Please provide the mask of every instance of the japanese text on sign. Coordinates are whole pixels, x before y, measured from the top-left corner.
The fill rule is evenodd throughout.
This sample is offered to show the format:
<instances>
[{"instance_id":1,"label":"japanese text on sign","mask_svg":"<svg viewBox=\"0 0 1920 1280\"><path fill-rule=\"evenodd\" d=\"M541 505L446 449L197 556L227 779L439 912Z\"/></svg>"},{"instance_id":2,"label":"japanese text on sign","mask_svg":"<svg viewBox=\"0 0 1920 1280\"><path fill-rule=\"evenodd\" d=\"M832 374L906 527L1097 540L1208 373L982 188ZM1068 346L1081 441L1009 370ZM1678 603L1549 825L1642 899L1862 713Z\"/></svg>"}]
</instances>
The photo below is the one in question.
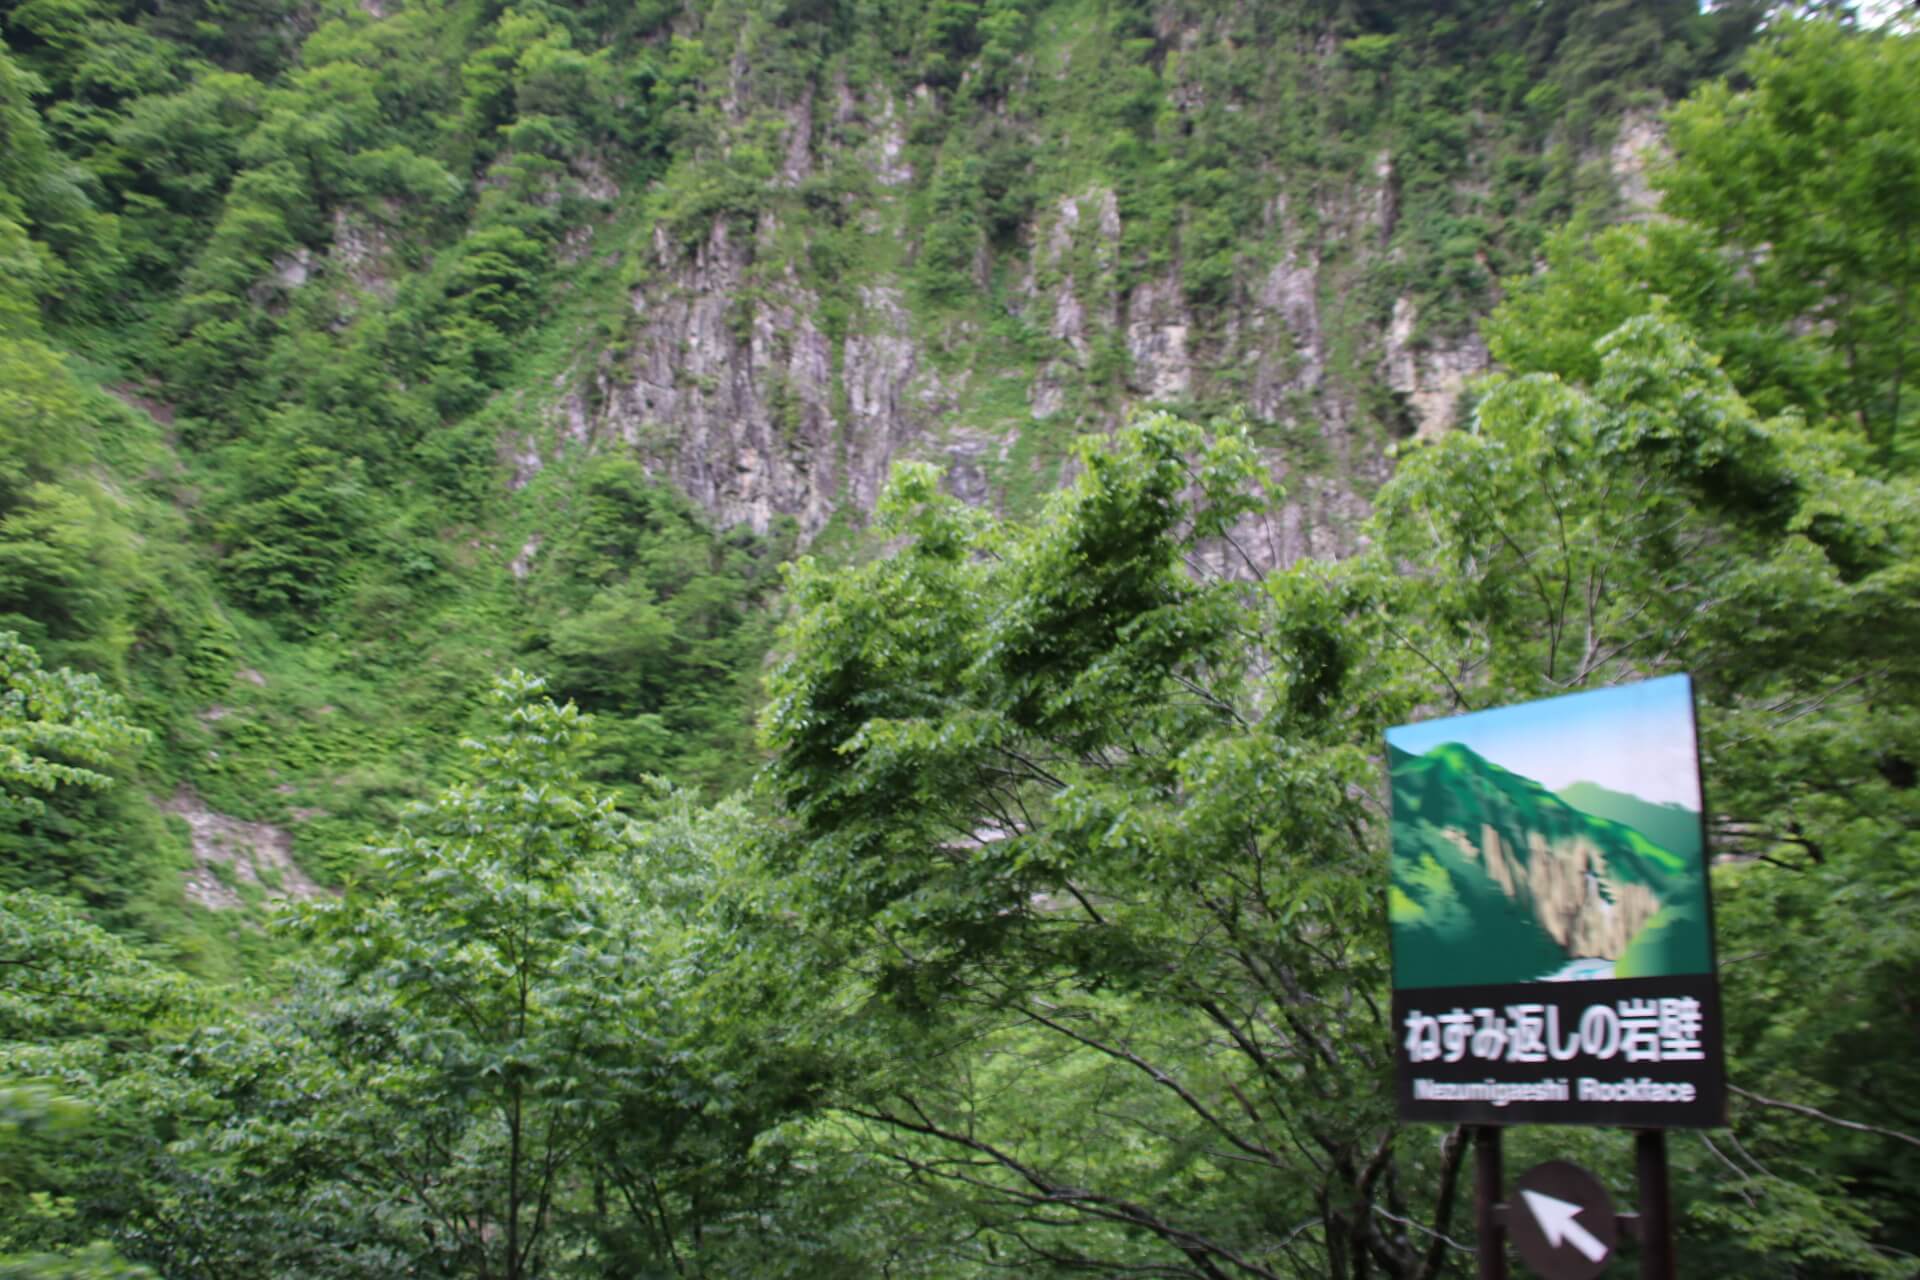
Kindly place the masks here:
<instances>
[{"instance_id":1,"label":"japanese text on sign","mask_svg":"<svg viewBox=\"0 0 1920 1280\"><path fill-rule=\"evenodd\" d=\"M1439 1015L1410 1010L1404 1020L1406 1053L1412 1063L1476 1060L1537 1063L1588 1058L1605 1061L1618 1056L1628 1063L1700 1061L1703 1057L1701 1003L1685 996L1620 1000L1589 1004L1579 1018L1563 1028L1560 1009L1552 1004L1527 1003L1452 1009Z\"/></svg>"}]
</instances>

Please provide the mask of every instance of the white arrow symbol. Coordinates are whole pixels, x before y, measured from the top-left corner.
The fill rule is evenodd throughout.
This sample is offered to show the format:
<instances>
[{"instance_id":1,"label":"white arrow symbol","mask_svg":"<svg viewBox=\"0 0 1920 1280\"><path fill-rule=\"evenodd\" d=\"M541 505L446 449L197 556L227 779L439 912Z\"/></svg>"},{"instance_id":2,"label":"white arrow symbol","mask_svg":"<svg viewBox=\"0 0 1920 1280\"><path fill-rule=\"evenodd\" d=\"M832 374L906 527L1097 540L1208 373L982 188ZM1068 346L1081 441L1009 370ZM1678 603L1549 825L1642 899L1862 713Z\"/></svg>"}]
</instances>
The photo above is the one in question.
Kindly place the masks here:
<instances>
[{"instance_id":1,"label":"white arrow symbol","mask_svg":"<svg viewBox=\"0 0 1920 1280\"><path fill-rule=\"evenodd\" d=\"M1549 1246L1557 1248L1564 1243L1570 1244L1593 1262L1599 1262L1607 1256L1607 1247L1573 1219L1584 1210L1583 1206L1529 1190L1522 1189L1521 1193L1539 1224Z\"/></svg>"}]
</instances>

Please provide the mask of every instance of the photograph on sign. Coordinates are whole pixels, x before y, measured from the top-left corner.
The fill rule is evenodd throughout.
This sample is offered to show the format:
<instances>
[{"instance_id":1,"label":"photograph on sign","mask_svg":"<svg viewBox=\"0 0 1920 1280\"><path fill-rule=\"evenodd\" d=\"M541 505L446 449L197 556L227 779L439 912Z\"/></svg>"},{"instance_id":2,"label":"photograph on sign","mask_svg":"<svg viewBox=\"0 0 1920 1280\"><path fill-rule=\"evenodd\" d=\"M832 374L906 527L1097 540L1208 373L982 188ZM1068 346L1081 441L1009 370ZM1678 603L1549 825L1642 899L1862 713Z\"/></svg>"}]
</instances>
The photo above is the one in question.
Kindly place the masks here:
<instances>
[{"instance_id":1,"label":"photograph on sign","mask_svg":"<svg viewBox=\"0 0 1920 1280\"><path fill-rule=\"evenodd\" d=\"M1713 1124L1721 1106L1711 917L1691 681L1675 676L1393 728L1386 735L1392 810L1392 845L1387 894L1401 1050L1403 1115L1500 1123L1539 1118L1590 1123Z\"/></svg>"}]
</instances>

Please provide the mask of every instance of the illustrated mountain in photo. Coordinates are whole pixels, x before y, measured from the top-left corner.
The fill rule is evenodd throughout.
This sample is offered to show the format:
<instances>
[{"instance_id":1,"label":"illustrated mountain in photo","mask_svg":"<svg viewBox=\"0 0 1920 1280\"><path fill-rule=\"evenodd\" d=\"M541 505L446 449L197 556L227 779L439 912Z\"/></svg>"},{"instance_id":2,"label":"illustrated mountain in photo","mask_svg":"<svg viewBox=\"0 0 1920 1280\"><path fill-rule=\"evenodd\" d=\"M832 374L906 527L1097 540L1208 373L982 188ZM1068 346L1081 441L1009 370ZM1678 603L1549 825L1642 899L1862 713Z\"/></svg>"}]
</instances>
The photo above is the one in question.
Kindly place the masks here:
<instances>
[{"instance_id":1,"label":"illustrated mountain in photo","mask_svg":"<svg viewBox=\"0 0 1920 1280\"><path fill-rule=\"evenodd\" d=\"M1390 747L1394 840L1390 900L1397 987L1428 987L1583 977L1629 977L1709 972L1711 961L1697 813L1675 805L1654 803L1585 782L1554 792L1454 741L1417 755Z\"/></svg>"},{"instance_id":2,"label":"illustrated mountain in photo","mask_svg":"<svg viewBox=\"0 0 1920 1280\"><path fill-rule=\"evenodd\" d=\"M1657 844L1691 863L1702 855L1700 813L1674 803L1657 804L1585 780L1560 789L1555 794L1573 808L1635 829Z\"/></svg>"}]
</instances>

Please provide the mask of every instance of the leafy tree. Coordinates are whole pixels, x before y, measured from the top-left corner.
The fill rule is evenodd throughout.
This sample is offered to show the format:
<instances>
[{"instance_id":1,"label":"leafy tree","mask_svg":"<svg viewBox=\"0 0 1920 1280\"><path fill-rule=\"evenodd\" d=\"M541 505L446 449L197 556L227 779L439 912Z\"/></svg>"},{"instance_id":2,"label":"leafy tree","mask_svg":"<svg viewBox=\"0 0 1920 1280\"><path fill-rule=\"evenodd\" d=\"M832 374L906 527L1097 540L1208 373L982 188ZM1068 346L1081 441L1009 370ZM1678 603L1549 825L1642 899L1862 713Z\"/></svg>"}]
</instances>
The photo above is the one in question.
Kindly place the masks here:
<instances>
[{"instance_id":1,"label":"leafy tree","mask_svg":"<svg viewBox=\"0 0 1920 1280\"><path fill-rule=\"evenodd\" d=\"M589 460L578 475L566 514L541 554L527 594L548 619L533 641L551 657L557 689L600 716L598 771L611 782L631 783L644 773L662 773L695 784L742 782L752 768L749 682L769 631L763 603L772 590L776 543L741 530L718 535L686 497L650 478L633 457L608 456Z\"/></svg>"},{"instance_id":2,"label":"leafy tree","mask_svg":"<svg viewBox=\"0 0 1920 1280\"><path fill-rule=\"evenodd\" d=\"M325 422L313 414L295 412L276 422L259 451L273 455L274 464L245 467L236 491L223 503L215 529L224 547L223 572L235 597L263 613L280 613L309 624L337 591L344 571L366 543L373 502L362 461L345 454L326 440Z\"/></svg>"},{"instance_id":3,"label":"leafy tree","mask_svg":"<svg viewBox=\"0 0 1920 1280\"><path fill-rule=\"evenodd\" d=\"M591 739L587 715L543 697L539 680L513 673L491 695L496 734L466 745L468 780L449 788L419 823L381 853L374 878L312 921L330 961L263 1017L202 1031L185 1058L180 1119L200 1135L178 1148L177 1201L152 1208L152 1261L234 1277L290 1274L547 1276L567 1268L602 1274L726 1273L702 1254L725 1244L727 1224L759 1208L754 1139L808 1099L810 1055L779 1018L794 997L780 982L775 953L743 954L735 921L713 903L716 852L745 834L738 810L697 821L683 797L663 796L657 821L643 830L581 779L576 761Z\"/></svg>"},{"instance_id":4,"label":"leafy tree","mask_svg":"<svg viewBox=\"0 0 1920 1280\"><path fill-rule=\"evenodd\" d=\"M765 727L777 757L766 775L793 824L781 856L831 967L849 966L872 999L870 1068L842 1102L913 1182L959 1199L980 1232L962 1252L976 1268L1005 1251L1058 1269L1205 1276L1439 1274L1446 1252L1426 1231L1449 1232L1461 1144L1402 1144L1390 1113L1382 991L1386 961L1364 792L1373 782L1367 731L1388 703L1346 683L1311 613L1277 607L1305 588L1188 571L1196 555L1230 537L1250 508L1256 461L1246 442L1156 415L1081 453L1082 476L1031 529L1008 528L942 494L930 469L901 468L883 504L883 534L905 540L896 556L839 572L803 562L791 581L796 606Z\"/></svg>"},{"instance_id":5,"label":"leafy tree","mask_svg":"<svg viewBox=\"0 0 1920 1280\"><path fill-rule=\"evenodd\" d=\"M64 903L34 891L0 887L0 1274L26 1278L142 1277L150 1273L126 1265L92 1235L112 1219L76 1206L99 1186L99 1148L140 1134L125 1100L126 1082L150 1079L156 1045L202 1006L182 977L160 969ZM148 735L122 719L122 705L92 677L40 669L35 653L11 633L0 632L0 818L11 820L45 809L38 795L63 787L101 788L111 780L99 770Z\"/></svg>"},{"instance_id":6,"label":"leafy tree","mask_svg":"<svg viewBox=\"0 0 1920 1280\"><path fill-rule=\"evenodd\" d=\"M108 793L112 778L153 735L130 722L130 708L97 677L63 668L43 669L34 650L13 633L0 630L0 889L32 889L79 898L94 906L122 907L140 894L156 868L151 854L128 838L143 833L125 793ZM160 871L171 882L173 868Z\"/></svg>"},{"instance_id":7,"label":"leafy tree","mask_svg":"<svg viewBox=\"0 0 1920 1280\"><path fill-rule=\"evenodd\" d=\"M205 228L217 217L220 201L240 164L240 145L260 114L261 87L248 76L211 72L178 93L145 95L130 102L113 125L111 151L96 160L104 181L118 196L122 207L123 248L130 263L169 281L191 257Z\"/></svg>"},{"instance_id":8,"label":"leafy tree","mask_svg":"<svg viewBox=\"0 0 1920 1280\"><path fill-rule=\"evenodd\" d=\"M25 890L0 890L0 1275L66 1280L145 1277L152 1273L121 1261L104 1239L132 1227L129 1211L138 1203L137 1177L161 1141L150 1120L152 1100L167 1075L163 1045L209 1011L211 1002L182 976L159 967L58 899Z\"/></svg>"},{"instance_id":9,"label":"leafy tree","mask_svg":"<svg viewBox=\"0 0 1920 1280\"><path fill-rule=\"evenodd\" d=\"M1575 233L1563 236L1551 255L1554 268L1521 289L1494 318L1487 335L1496 356L1511 367L1596 375L1593 352L1598 337L1658 304L1698 331L1740 388L1765 413L1792 407L1865 441L1878 467L1903 465L1916 410L1910 385L1920 352L1915 293L1920 287L1920 177L1920 108L1903 86L1920 74L1920 40L1852 32L1831 22L1792 23L1750 55L1743 69L1750 87L1721 83L1704 88L1670 114L1672 159L1654 172L1663 212L1678 219L1604 231L1586 246Z\"/></svg>"},{"instance_id":10,"label":"leafy tree","mask_svg":"<svg viewBox=\"0 0 1920 1280\"><path fill-rule=\"evenodd\" d=\"M149 734L126 721L123 701L106 691L97 678L63 669L48 671L40 667L38 655L12 632L0 632L0 815L15 816L39 812L44 806L38 795L66 786L104 788L111 780L99 770L110 765L122 750L144 742Z\"/></svg>"},{"instance_id":11,"label":"leafy tree","mask_svg":"<svg viewBox=\"0 0 1920 1280\"><path fill-rule=\"evenodd\" d=\"M0 229L12 223L30 235L30 245L8 252L37 299L57 308L69 291L77 301L110 274L116 259L116 228L112 219L97 210L86 189L86 175L59 151L31 100L46 89L42 81L15 61L5 43L0 43L0 137L6 141L0 152Z\"/></svg>"},{"instance_id":12,"label":"leafy tree","mask_svg":"<svg viewBox=\"0 0 1920 1280\"><path fill-rule=\"evenodd\" d=\"M59 478L86 455L81 439L84 419L77 387L66 375L55 352L33 337L0 337L0 434L0 501L0 516L10 512L24 500L31 486ZM23 325L30 333L38 326Z\"/></svg>"},{"instance_id":13,"label":"leafy tree","mask_svg":"<svg viewBox=\"0 0 1920 1280\"><path fill-rule=\"evenodd\" d=\"M917 266L918 284L929 301L936 305L953 305L975 288L976 259L982 247L979 211L981 200L981 160L957 137L943 151L928 195L929 213L926 234Z\"/></svg>"},{"instance_id":14,"label":"leafy tree","mask_svg":"<svg viewBox=\"0 0 1920 1280\"><path fill-rule=\"evenodd\" d=\"M605 897L592 883L627 836L611 803L584 789L567 762L584 727L579 711L538 699L539 682L515 675L495 690L496 736L470 746L471 780L446 792L419 833L408 831L380 856L377 897L332 912L348 1002L315 1009L337 1025L377 1020L385 1033L370 1044L348 1035L335 1042L343 1058L314 1064L332 1101L326 1123L352 1143L375 1143L402 1178L397 1203L378 1193L350 1209L378 1226L418 1231L417 1246L436 1267L512 1278L546 1273L556 1201L574 1172L569 1158L610 1103L591 1059L608 1051L613 1009L626 994L606 981L624 966L591 942L605 930ZM368 1069L387 1080L356 1105L350 1098ZM392 1004L377 999L382 988L396 993Z\"/></svg>"},{"instance_id":15,"label":"leafy tree","mask_svg":"<svg viewBox=\"0 0 1920 1280\"><path fill-rule=\"evenodd\" d=\"M1911 855L1919 810L1910 762L1917 758L1915 548L1920 542L1920 498L1911 482L1859 476L1829 435L1789 417L1763 419L1695 340L1665 319L1640 317L1598 345L1598 375L1585 387L1542 374L1495 380L1484 392L1471 428L1412 454L1380 496L1378 575L1386 587L1349 649L1412 657L1435 705L1467 709L1676 671L1691 671L1698 690L1707 794L1718 853L1737 859L1714 875L1735 1104L1733 1138L1706 1135L1679 1148L1690 1244L1711 1271L1761 1275L1905 1275L1915 1236L1910 1205L1888 1189L1912 1170L1917 1122L1905 996L1920 966L1913 925Z\"/></svg>"},{"instance_id":16,"label":"leafy tree","mask_svg":"<svg viewBox=\"0 0 1920 1280\"><path fill-rule=\"evenodd\" d=\"M126 506L89 474L103 417L110 412L67 370L30 315L23 315L15 336L0 331L0 629L14 631L53 660L119 676L129 641L130 600L140 577Z\"/></svg>"},{"instance_id":17,"label":"leafy tree","mask_svg":"<svg viewBox=\"0 0 1920 1280\"><path fill-rule=\"evenodd\" d=\"M829 967L871 994L858 1069L838 1102L934 1215L964 1213L978 1235L928 1244L973 1268L1014 1249L1041 1264L1116 1274L1149 1266L1191 1275L1438 1275L1450 1264L1461 1150L1457 1132L1432 1145L1398 1129L1387 1109L1377 767L1379 728L1445 707L1466 709L1684 669L1695 673L1720 849L1752 861L1720 874L1727 1001L1738 1103L1733 1155L1708 1139L1678 1147L1690 1256L1738 1274L1897 1274L1912 1223L1892 1184L1910 1159L1902 1001L1915 972L1907 853L1913 810L1916 495L1910 483L1857 476L1826 433L1756 413L1694 340L1667 321L1643 317L1607 339L1590 386L1534 375L1492 382L1469 429L1413 453L1381 493L1368 556L1251 578L1215 576L1260 529L1248 515L1244 447L1159 417L1083 453L1083 476L1032 529L1008 528L941 495L930 471L900 471L884 507L896 555L852 570L802 565L766 728L778 755L767 776L792 824L777 853Z\"/></svg>"}]
</instances>

